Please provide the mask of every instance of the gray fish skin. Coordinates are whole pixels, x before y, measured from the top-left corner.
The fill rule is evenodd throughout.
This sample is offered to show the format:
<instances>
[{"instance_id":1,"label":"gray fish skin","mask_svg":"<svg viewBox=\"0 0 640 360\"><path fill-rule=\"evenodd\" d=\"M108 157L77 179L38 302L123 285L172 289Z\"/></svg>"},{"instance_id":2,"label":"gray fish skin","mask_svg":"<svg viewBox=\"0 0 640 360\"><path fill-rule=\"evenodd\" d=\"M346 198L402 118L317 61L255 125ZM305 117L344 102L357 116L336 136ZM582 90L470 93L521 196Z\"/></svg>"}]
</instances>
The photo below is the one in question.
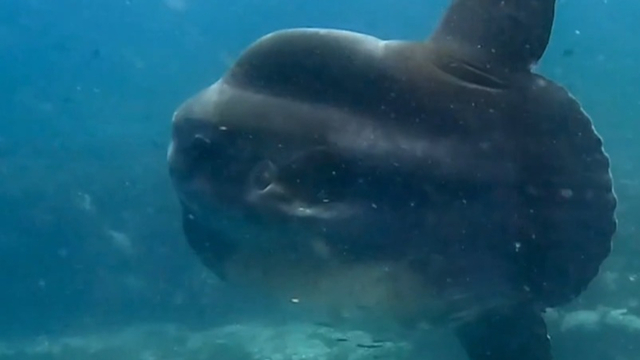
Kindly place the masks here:
<instances>
[{"instance_id":1,"label":"gray fish skin","mask_svg":"<svg viewBox=\"0 0 640 360\"><path fill-rule=\"evenodd\" d=\"M610 165L601 140L579 103L559 85L531 71L548 44L555 10L555 1L454 0L433 36L424 42L385 41L363 34L331 29L287 29L267 35L250 46L219 81L187 100L174 114L168 158L170 174L182 208L185 238L204 264L226 281L250 286L282 299L344 316L387 317L406 323L422 322L451 327L472 360L551 360L552 356L542 310L570 302L586 288L611 250L611 239L617 228Z\"/></svg>"}]
</instances>

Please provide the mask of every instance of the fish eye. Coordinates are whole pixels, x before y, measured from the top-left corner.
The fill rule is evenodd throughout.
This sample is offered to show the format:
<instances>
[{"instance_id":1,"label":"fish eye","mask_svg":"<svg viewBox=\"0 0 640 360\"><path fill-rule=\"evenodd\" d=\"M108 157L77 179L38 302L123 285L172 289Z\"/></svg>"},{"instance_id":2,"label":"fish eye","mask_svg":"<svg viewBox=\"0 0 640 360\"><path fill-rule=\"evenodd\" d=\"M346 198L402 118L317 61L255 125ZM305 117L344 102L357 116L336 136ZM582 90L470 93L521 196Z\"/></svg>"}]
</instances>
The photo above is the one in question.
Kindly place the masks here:
<instances>
[{"instance_id":1,"label":"fish eye","mask_svg":"<svg viewBox=\"0 0 640 360\"><path fill-rule=\"evenodd\" d=\"M318 149L304 154L294 159L279 170L278 183L283 185L288 189L309 203L323 203L341 201L346 197L346 193L351 190L354 185L351 181L354 177L352 173L351 167L346 164L336 155L323 149Z\"/></svg>"},{"instance_id":2,"label":"fish eye","mask_svg":"<svg viewBox=\"0 0 640 360\"><path fill-rule=\"evenodd\" d=\"M195 157L199 157L203 155L209 151L211 147L211 141L206 138L200 134L196 134L189 144L189 150Z\"/></svg>"},{"instance_id":3,"label":"fish eye","mask_svg":"<svg viewBox=\"0 0 640 360\"><path fill-rule=\"evenodd\" d=\"M275 165L269 160L265 160L254 167L250 175L250 182L251 188L260 191L264 191L271 185L275 182L277 174L277 169Z\"/></svg>"}]
</instances>

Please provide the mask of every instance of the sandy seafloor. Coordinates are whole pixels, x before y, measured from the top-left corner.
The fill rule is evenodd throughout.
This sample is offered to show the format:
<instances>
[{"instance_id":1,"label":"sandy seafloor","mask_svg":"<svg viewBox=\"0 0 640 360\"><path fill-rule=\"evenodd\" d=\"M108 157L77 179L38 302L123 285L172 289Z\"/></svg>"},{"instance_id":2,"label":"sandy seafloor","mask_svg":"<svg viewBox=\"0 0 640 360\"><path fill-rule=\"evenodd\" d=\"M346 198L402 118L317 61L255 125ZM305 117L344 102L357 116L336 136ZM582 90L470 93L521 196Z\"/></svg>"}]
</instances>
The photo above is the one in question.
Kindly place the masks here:
<instances>
[{"instance_id":1,"label":"sandy seafloor","mask_svg":"<svg viewBox=\"0 0 640 360\"><path fill-rule=\"evenodd\" d=\"M254 323L236 324L213 328L196 330L173 324L148 324L116 329L97 333L54 337L45 336L0 344L0 360L54 360L238 360L352 360L387 359L394 360L465 359L464 355L449 332L440 330L424 330L407 337L379 338L370 333L353 330L338 330L324 325L299 322L278 325ZM601 309L566 312L552 311L546 315L558 360L568 359L595 360L640 360L640 318L623 309L599 308Z\"/></svg>"}]
</instances>

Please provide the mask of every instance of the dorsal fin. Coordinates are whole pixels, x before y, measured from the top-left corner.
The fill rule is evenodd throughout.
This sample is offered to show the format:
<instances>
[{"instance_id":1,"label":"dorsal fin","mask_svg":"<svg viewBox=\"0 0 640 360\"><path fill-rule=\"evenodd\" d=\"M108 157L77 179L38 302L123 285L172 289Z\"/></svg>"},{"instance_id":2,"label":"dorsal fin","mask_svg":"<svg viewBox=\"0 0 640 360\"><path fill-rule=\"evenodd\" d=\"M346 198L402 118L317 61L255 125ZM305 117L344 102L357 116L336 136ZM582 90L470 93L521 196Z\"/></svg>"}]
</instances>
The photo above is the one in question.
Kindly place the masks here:
<instances>
[{"instance_id":1,"label":"dorsal fin","mask_svg":"<svg viewBox=\"0 0 640 360\"><path fill-rule=\"evenodd\" d=\"M453 0L440 24L430 39L433 45L452 51L454 56L459 56L472 63L485 68L499 68L509 71L528 71L542 56L548 44L555 14L555 0Z\"/></svg>"}]
</instances>

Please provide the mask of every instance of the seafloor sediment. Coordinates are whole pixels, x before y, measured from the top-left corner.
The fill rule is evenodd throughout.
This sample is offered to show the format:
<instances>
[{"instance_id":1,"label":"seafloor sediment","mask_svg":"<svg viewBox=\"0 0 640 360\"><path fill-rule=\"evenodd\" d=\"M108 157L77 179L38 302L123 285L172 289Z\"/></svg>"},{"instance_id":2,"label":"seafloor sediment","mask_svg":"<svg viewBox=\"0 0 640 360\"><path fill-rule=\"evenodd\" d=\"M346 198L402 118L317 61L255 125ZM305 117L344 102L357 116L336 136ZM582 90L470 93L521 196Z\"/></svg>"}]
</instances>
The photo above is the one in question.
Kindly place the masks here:
<instances>
[{"instance_id":1,"label":"seafloor sediment","mask_svg":"<svg viewBox=\"0 0 640 360\"><path fill-rule=\"evenodd\" d=\"M198 331L171 324L144 324L107 332L59 337L43 337L20 341L0 343L0 360L209 360L395 360L460 359L465 358L460 349L447 353L455 342L428 341L428 335L420 340L382 340L362 331L348 331L307 323L292 323L287 325L237 324ZM567 359L598 360L635 360L640 356L640 326L640 318L621 310L602 308L600 309L550 313L547 318L559 360Z\"/></svg>"}]
</instances>

